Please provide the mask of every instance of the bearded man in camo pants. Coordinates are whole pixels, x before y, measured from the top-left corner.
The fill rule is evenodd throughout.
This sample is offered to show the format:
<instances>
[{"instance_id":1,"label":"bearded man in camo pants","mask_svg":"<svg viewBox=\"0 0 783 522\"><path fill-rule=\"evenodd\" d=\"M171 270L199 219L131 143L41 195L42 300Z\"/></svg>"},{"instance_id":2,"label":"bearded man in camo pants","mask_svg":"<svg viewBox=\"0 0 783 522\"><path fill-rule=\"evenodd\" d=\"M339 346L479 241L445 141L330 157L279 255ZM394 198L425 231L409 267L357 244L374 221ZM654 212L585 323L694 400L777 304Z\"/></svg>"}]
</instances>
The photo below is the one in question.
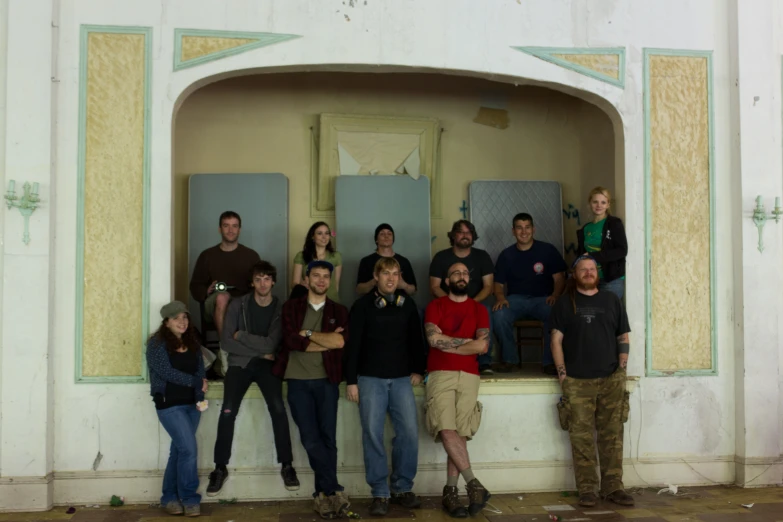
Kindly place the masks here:
<instances>
[{"instance_id":1,"label":"bearded man in camo pants","mask_svg":"<svg viewBox=\"0 0 783 522\"><path fill-rule=\"evenodd\" d=\"M551 347L563 394L563 401L559 406L563 427L568 429L573 453L573 462L580 506L592 508L597 502L596 488L604 499L625 506L634 505L634 498L624 491L622 462L624 424L628 416L628 396L625 390L626 371L629 349L628 335L630 331L627 315L619 298L611 292L598 290L598 269L596 261L587 254L576 259L572 267L573 276L568 282L566 291L554 305L551 316ZM600 471L600 490L596 467L596 444L593 437L596 432Z\"/></svg>"}]
</instances>

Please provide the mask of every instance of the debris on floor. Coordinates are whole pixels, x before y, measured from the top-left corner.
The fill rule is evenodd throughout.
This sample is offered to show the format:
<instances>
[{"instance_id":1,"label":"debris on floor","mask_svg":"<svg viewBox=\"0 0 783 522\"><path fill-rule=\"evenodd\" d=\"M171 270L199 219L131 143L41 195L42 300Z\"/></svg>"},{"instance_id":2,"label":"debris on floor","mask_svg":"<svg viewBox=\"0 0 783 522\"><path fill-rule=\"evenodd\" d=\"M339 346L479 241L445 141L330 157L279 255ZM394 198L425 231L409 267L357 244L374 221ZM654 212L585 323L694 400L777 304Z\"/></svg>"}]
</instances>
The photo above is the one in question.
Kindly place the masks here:
<instances>
[{"instance_id":1,"label":"debris on floor","mask_svg":"<svg viewBox=\"0 0 783 522\"><path fill-rule=\"evenodd\" d=\"M663 493L669 493L673 495L677 495L678 491L678 487L679 486L670 484L665 488L663 488L659 490L657 494L659 495Z\"/></svg>"}]
</instances>

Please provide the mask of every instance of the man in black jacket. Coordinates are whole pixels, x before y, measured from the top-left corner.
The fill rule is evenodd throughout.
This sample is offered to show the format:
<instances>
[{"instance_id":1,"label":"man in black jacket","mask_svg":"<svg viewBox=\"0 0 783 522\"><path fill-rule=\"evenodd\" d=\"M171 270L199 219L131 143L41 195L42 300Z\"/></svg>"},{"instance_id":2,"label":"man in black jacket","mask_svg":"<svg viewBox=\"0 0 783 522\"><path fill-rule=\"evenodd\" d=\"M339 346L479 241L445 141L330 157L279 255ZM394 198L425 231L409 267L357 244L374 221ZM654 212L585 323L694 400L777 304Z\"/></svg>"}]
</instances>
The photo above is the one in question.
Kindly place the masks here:
<instances>
[{"instance_id":1,"label":"man in black jacket","mask_svg":"<svg viewBox=\"0 0 783 522\"><path fill-rule=\"evenodd\" d=\"M394 257L381 257L374 266L375 289L355 302L351 310L350 323L351 335L346 349L344 366L347 383L346 395L349 400L359 404L366 475L366 479L372 490L373 500L369 510L372 515L386 515L389 499L407 508L418 508L422 502L412 491L417 468L418 446L417 412L412 387L420 384L426 367L426 348L421 328L421 322L415 303L397 288L400 281L400 265ZM390 416L395 434L392 452L391 488L384 444L384 426L387 412Z\"/></svg>"}]
</instances>

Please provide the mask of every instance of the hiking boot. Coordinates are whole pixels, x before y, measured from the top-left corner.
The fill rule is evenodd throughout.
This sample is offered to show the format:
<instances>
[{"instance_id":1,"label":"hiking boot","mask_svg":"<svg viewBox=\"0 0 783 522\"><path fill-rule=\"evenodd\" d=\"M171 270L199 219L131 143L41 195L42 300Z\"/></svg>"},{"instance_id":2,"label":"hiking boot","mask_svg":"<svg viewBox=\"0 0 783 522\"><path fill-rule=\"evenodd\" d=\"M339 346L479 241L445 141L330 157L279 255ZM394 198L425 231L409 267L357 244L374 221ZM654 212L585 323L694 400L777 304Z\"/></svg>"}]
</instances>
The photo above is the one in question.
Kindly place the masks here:
<instances>
[{"instance_id":1,"label":"hiking boot","mask_svg":"<svg viewBox=\"0 0 783 522\"><path fill-rule=\"evenodd\" d=\"M281 475L283 479L285 489L291 491L295 491L300 488L300 484L295 470L292 465L288 465L281 468Z\"/></svg>"},{"instance_id":2,"label":"hiking boot","mask_svg":"<svg viewBox=\"0 0 783 522\"><path fill-rule=\"evenodd\" d=\"M338 517L334 510L333 504L330 497L326 497L323 493L319 493L318 496L314 497L314 507L315 511L319 514L321 518L326 519L334 519Z\"/></svg>"},{"instance_id":3,"label":"hiking boot","mask_svg":"<svg viewBox=\"0 0 783 522\"><path fill-rule=\"evenodd\" d=\"M388 498L374 497L370 506L369 511L370 515L377 516L383 516L387 514L389 509L389 503Z\"/></svg>"},{"instance_id":4,"label":"hiking boot","mask_svg":"<svg viewBox=\"0 0 783 522\"><path fill-rule=\"evenodd\" d=\"M226 468L217 467L209 476L209 481L206 492L207 496L212 497L218 495L222 488L228 480L229 474Z\"/></svg>"},{"instance_id":5,"label":"hiking boot","mask_svg":"<svg viewBox=\"0 0 783 522\"><path fill-rule=\"evenodd\" d=\"M444 486L442 500L443 509L453 518L468 518L468 511L461 503L459 499L459 492L457 486Z\"/></svg>"},{"instance_id":6,"label":"hiking boot","mask_svg":"<svg viewBox=\"0 0 783 522\"><path fill-rule=\"evenodd\" d=\"M408 509L413 509L421 507L421 499L412 492L404 492L406 493L391 494L391 501L396 504L398 504Z\"/></svg>"},{"instance_id":7,"label":"hiking boot","mask_svg":"<svg viewBox=\"0 0 783 522\"><path fill-rule=\"evenodd\" d=\"M200 504L197 504L189 506L184 506L184 516L189 517L196 517L200 516L201 512L200 511Z\"/></svg>"},{"instance_id":8,"label":"hiking boot","mask_svg":"<svg viewBox=\"0 0 783 522\"><path fill-rule=\"evenodd\" d=\"M344 513L350 506L350 502L348 497L343 491L337 491L332 495L327 498L332 502L333 510L337 516L342 516Z\"/></svg>"},{"instance_id":9,"label":"hiking boot","mask_svg":"<svg viewBox=\"0 0 783 522\"><path fill-rule=\"evenodd\" d=\"M468 510L471 516L474 516L483 510L491 496L491 495L486 489L478 480L474 478L466 486L469 502Z\"/></svg>"},{"instance_id":10,"label":"hiking boot","mask_svg":"<svg viewBox=\"0 0 783 522\"><path fill-rule=\"evenodd\" d=\"M182 505L178 502L172 501L163 506L164 511L168 514L173 515L179 515L183 514L184 510Z\"/></svg>"},{"instance_id":11,"label":"hiking boot","mask_svg":"<svg viewBox=\"0 0 783 522\"><path fill-rule=\"evenodd\" d=\"M598 498L596 494L592 492L588 492L579 495L578 504L583 507L593 507L597 504Z\"/></svg>"},{"instance_id":12,"label":"hiking boot","mask_svg":"<svg viewBox=\"0 0 783 522\"><path fill-rule=\"evenodd\" d=\"M624 491L625 490L620 489L613 492L606 496L605 499L620 505L627 506L634 506L635 502L633 497Z\"/></svg>"}]
</instances>

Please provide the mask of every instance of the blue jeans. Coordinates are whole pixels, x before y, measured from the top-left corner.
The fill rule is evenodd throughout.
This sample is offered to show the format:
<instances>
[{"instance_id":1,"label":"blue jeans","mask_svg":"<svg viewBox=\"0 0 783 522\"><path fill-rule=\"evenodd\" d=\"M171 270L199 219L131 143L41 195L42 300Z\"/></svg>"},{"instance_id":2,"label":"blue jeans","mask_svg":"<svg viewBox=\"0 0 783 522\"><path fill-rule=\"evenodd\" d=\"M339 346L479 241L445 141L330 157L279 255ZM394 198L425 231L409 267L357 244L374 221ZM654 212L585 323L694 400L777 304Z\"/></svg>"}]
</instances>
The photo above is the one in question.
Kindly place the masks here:
<instances>
[{"instance_id":1,"label":"blue jeans","mask_svg":"<svg viewBox=\"0 0 783 522\"><path fill-rule=\"evenodd\" d=\"M337 456L336 431L339 388L337 384L331 384L327 378L306 380L288 379L288 402L292 417L299 430L301 442L308 456L310 466L315 476L315 491L313 497L322 492L327 496L344 489L337 481Z\"/></svg>"},{"instance_id":2,"label":"blue jeans","mask_svg":"<svg viewBox=\"0 0 783 522\"><path fill-rule=\"evenodd\" d=\"M156 410L160 422L171 438L171 442L169 459L164 473L161 502L163 506L171 502L178 502L185 506L192 506L200 504L202 496L197 493L199 482L197 463L197 444L195 435L200 419L201 414L194 404L190 405L175 406L161 410Z\"/></svg>"},{"instance_id":3,"label":"blue jeans","mask_svg":"<svg viewBox=\"0 0 783 522\"><path fill-rule=\"evenodd\" d=\"M625 278L619 278L609 282L600 281L598 287L600 291L608 291L614 293L622 301L624 296L625 284Z\"/></svg>"},{"instance_id":4,"label":"blue jeans","mask_svg":"<svg viewBox=\"0 0 783 522\"><path fill-rule=\"evenodd\" d=\"M384 429L387 412L390 416L395 435L392 442L392 460L391 489L395 494L413 491L413 483L417 470L418 448L418 433L417 412L410 377L387 379L360 376L358 380L359 392L359 404L366 480L374 497L390 498L389 474L386 453L384 445Z\"/></svg>"},{"instance_id":5,"label":"blue jeans","mask_svg":"<svg viewBox=\"0 0 783 522\"><path fill-rule=\"evenodd\" d=\"M492 322L493 317L492 304L490 303L494 303L494 298L489 298L484 300L481 304L486 308L489 316L490 321L489 336L489 347L487 353L478 355L478 360L479 366L489 366L492 362L492 335L493 331Z\"/></svg>"},{"instance_id":6,"label":"blue jeans","mask_svg":"<svg viewBox=\"0 0 783 522\"><path fill-rule=\"evenodd\" d=\"M544 322L544 350L541 361L544 366L554 364L550 346L550 324L549 320L552 307L546 304L546 297L532 297L516 294L507 296L509 306L492 313L492 320L495 332L501 345L501 352L504 363L519 364L520 360L514 335L514 322L523 318L531 318Z\"/></svg>"}]
</instances>

